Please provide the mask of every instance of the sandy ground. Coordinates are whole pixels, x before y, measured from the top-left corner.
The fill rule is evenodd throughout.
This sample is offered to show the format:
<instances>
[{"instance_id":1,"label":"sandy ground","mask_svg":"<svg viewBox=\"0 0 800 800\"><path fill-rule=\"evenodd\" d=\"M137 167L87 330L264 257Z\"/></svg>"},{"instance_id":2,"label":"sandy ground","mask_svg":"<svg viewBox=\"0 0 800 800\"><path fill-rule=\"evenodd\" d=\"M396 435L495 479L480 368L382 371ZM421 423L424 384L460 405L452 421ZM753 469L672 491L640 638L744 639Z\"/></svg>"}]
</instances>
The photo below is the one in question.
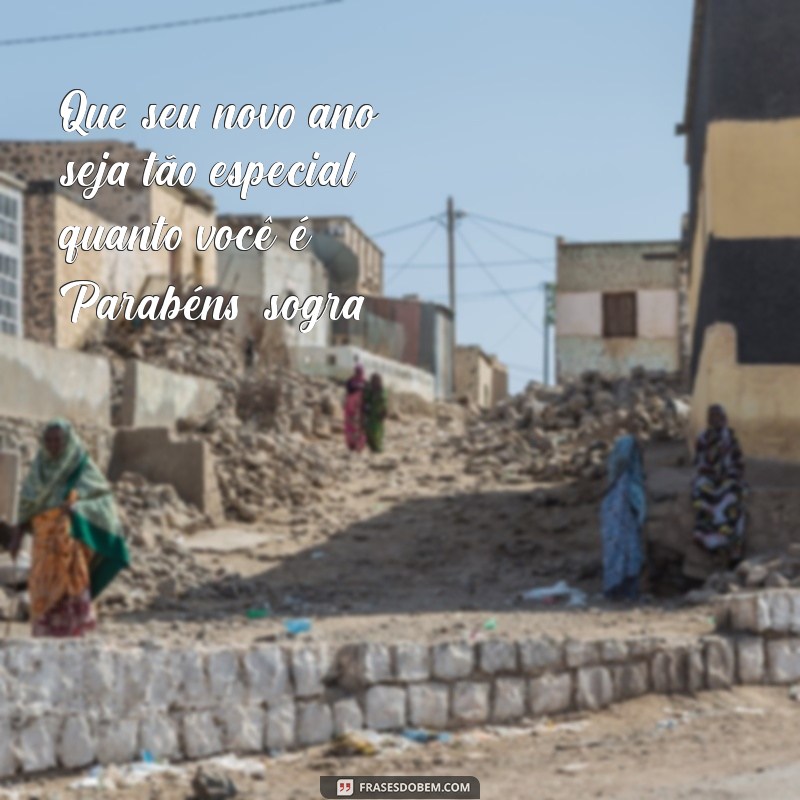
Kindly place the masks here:
<instances>
[{"instance_id":1,"label":"sandy ground","mask_svg":"<svg viewBox=\"0 0 800 800\"><path fill-rule=\"evenodd\" d=\"M800 775L800 707L788 698L787 689L749 688L702 695L698 698L649 696L598 714L555 721L535 721L518 728L492 728L455 734L451 742L416 745L399 738L389 739L375 757L337 757L327 747L272 758L246 759L249 765L264 771L255 780L238 769L224 769L210 762L204 768L231 776L239 791L238 797L296 800L319 797L319 775L474 775L480 780L483 800L573 800L591 798L621 800L797 800ZM7 786L8 796L24 800L84 800L91 798L130 800L179 800L192 796L188 785L198 765L179 765L174 774L151 777L147 782L128 788L118 774L117 785L98 789L69 788L86 773ZM106 781L114 780L113 770L105 772Z\"/></svg>"}]
</instances>

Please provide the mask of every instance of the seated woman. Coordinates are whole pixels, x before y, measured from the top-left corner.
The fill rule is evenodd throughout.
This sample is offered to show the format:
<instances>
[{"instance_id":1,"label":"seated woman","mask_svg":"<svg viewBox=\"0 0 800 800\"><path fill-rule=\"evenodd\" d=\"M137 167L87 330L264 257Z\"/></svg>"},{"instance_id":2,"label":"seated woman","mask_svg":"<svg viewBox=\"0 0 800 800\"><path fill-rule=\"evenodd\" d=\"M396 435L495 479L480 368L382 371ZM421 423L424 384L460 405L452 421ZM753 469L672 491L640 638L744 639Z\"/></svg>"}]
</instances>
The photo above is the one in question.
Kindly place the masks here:
<instances>
[{"instance_id":1,"label":"seated woman","mask_svg":"<svg viewBox=\"0 0 800 800\"><path fill-rule=\"evenodd\" d=\"M69 422L58 420L46 425L41 445L22 487L19 508L19 525L14 533L10 548L16 556L23 535L30 531L33 536L32 561L28 584L30 598L33 636L78 637L95 628L96 622L92 601L106 588L120 570L129 565L129 554L123 537L110 486L87 452Z\"/></svg>"},{"instance_id":2,"label":"seated woman","mask_svg":"<svg viewBox=\"0 0 800 800\"><path fill-rule=\"evenodd\" d=\"M743 455L734 431L730 428L725 410L719 405L711 405L708 410L708 427L697 439L695 457L695 476L692 486L692 499L696 514L694 540L708 551L724 553L730 563L741 559L745 529L744 496L745 488Z\"/></svg>"},{"instance_id":3,"label":"seated woman","mask_svg":"<svg viewBox=\"0 0 800 800\"><path fill-rule=\"evenodd\" d=\"M647 513L644 471L640 446L634 435L624 435L617 439L608 460L608 486L601 508L601 527L603 550L603 588L606 598L633 600L639 595L639 581L644 561L642 541L642 532Z\"/></svg>"}]
</instances>

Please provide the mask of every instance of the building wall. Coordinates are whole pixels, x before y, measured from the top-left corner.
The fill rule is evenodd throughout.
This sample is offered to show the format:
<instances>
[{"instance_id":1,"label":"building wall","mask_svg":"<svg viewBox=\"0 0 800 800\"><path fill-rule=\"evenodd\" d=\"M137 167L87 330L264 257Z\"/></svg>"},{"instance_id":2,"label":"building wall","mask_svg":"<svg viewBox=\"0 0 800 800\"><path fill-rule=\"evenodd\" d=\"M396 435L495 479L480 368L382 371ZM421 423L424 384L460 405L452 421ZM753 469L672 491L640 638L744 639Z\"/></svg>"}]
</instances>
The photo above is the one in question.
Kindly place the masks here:
<instances>
[{"instance_id":1,"label":"building wall","mask_svg":"<svg viewBox=\"0 0 800 800\"><path fill-rule=\"evenodd\" d=\"M55 193L29 190L25 195L24 206L24 237L25 241L23 295L23 331L26 338L45 344L55 345L56 336L56 264L57 240L53 233L55 229Z\"/></svg>"},{"instance_id":2,"label":"building wall","mask_svg":"<svg viewBox=\"0 0 800 800\"><path fill-rule=\"evenodd\" d=\"M23 185L8 175L0 172L0 333L18 336L22 334L23 287L24 220Z\"/></svg>"},{"instance_id":3,"label":"building wall","mask_svg":"<svg viewBox=\"0 0 800 800\"><path fill-rule=\"evenodd\" d=\"M456 394L460 397L465 397L472 403L481 408L488 408L492 406L494 393L494 373L491 360L477 347L456 347L455 366L455 372Z\"/></svg>"}]
</instances>

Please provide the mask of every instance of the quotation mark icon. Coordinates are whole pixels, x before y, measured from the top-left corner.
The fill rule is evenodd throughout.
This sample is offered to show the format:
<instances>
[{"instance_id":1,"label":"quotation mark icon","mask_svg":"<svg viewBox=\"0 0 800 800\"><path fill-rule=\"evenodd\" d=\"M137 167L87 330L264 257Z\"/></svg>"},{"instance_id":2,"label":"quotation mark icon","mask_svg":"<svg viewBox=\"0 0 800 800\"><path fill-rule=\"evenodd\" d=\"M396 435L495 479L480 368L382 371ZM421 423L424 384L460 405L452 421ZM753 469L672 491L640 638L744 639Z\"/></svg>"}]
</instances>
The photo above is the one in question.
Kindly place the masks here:
<instances>
[{"instance_id":1,"label":"quotation mark icon","mask_svg":"<svg viewBox=\"0 0 800 800\"><path fill-rule=\"evenodd\" d=\"M337 779L337 797L348 797L353 795L354 791L354 781L351 779Z\"/></svg>"}]
</instances>

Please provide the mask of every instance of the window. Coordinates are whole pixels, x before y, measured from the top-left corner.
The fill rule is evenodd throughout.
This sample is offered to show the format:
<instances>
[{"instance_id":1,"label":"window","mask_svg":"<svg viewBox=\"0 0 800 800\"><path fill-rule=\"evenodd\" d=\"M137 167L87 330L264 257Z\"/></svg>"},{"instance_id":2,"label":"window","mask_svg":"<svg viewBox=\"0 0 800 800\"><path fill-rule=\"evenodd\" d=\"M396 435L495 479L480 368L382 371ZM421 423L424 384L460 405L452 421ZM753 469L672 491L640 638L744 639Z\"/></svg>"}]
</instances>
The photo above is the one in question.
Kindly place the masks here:
<instances>
[{"instance_id":1,"label":"window","mask_svg":"<svg viewBox=\"0 0 800 800\"><path fill-rule=\"evenodd\" d=\"M18 272L19 268L17 259L0 253L0 333L15 335L20 335L20 310Z\"/></svg>"},{"instance_id":2,"label":"window","mask_svg":"<svg viewBox=\"0 0 800 800\"><path fill-rule=\"evenodd\" d=\"M624 337L637 337L637 308L635 292L624 292L620 293L603 293L603 336L607 338Z\"/></svg>"}]
</instances>

